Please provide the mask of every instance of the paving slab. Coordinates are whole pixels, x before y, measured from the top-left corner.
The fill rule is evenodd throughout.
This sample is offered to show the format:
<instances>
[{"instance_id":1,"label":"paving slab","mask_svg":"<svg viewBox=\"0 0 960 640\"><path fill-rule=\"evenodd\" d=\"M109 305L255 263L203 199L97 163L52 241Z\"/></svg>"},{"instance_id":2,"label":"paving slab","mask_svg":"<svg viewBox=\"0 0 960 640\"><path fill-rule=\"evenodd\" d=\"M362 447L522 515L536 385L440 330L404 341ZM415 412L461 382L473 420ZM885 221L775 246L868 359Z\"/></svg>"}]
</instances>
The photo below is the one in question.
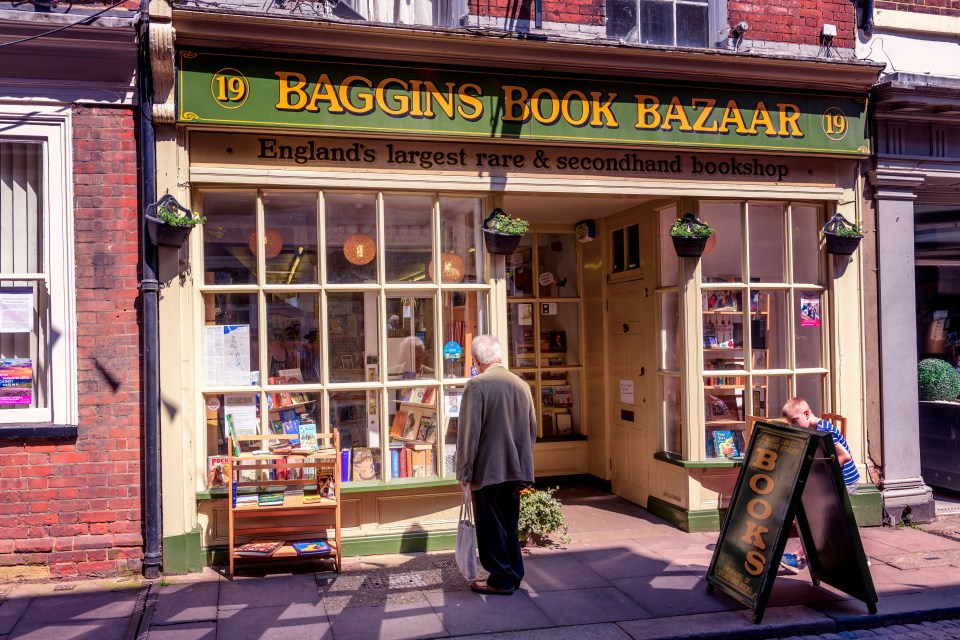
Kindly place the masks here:
<instances>
[{"instance_id":1,"label":"paving slab","mask_svg":"<svg viewBox=\"0 0 960 640\"><path fill-rule=\"evenodd\" d=\"M191 623L152 627L149 629L148 636L149 640L217 640L217 624L214 622L193 622Z\"/></svg>"},{"instance_id":2,"label":"paving slab","mask_svg":"<svg viewBox=\"0 0 960 640\"><path fill-rule=\"evenodd\" d=\"M639 606L622 592L611 586L609 587L530 593L530 600L556 625L566 626L649 618L654 615Z\"/></svg>"},{"instance_id":3,"label":"paving slab","mask_svg":"<svg viewBox=\"0 0 960 640\"><path fill-rule=\"evenodd\" d=\"M28 620L42 621L46 623L80 623L92 621L115 620L126 621L132 615L139 591L126 589L121 591L83 591L76 593L41 595L33 598L23 615L23 619Z\"/></svg>"},{"instance_id":4,"label":"paving slab","mask_svg":"<svg viewBox=\"0 0 960 640\"><path fill-rule=\"evenodd\" d=\"M313 573L305 574L236 577L232 580L219 581L219 609L277 606L292 603L317 603L320 599L317 581Z\"/></svg>"},{"instance_id":5,"label":"paving slab","mask_svg":"<svg viewBox=\"0 0 960 640\"><path fill-rule=\"evenodd\" d=\"M476 594L472 592L432 592L425 595L449 633L455 635L486 633L556 626L551 621L531 600L527 593L522 589L509 596Z\"/></svg>"},{"instance_id":6,"label":"paving slab","mask_svg":"<svg viewBox=\"0 0 960 640\"><path fill-rule=\"evenodd\" d=\"M300 603L283 606L262 607L243 609L232 609L221 611L217 627L217 639L222 640L238 640L247 639L270 640L333 640L333 634L323 603L308 604Z\"/></svg>"},{"instance_id":7,"label":"paving slab","mask_svg":"<svg viewBox=\"0 0 960 640\"><path fill-rule=\"evenodd\" d=\"M645 548L637 542L630 540L615 545L598 548L577 549L570 552L577 560L598 575L608 580L640 576L653 576L662 574L670 564L669 560L662 556Z\"/></svg>"},{"instance_id":8,"label":"paving slab","mask_svg":"<svg viewBox=\"0 0 960 640\"><path fill-rule=\"evenodd\" d=\"M613 580L613 584L621 591L646 610L652 612L658 617L666 617L724 611L743 608L736 600L717 590L711 594L707 594L707 586L700 576L692 574L672 574L666 575Z\"/></svg>"},{"instance_id":9,"label":"paving slab","mask_svg":"<svg viewBox=\"0 0 960 640\"><path fill-rule=\"evenodd\" d=\"M406 640L410 639L444 637L449 635L440 617L427 602L408 604L386 604L381 606L349 609L338 613L331 612L329 616L334 637L338 640Z\"/></svg>"},{"instance_id":10,"label":"paving slab","mask_svg":"<svg viewBox=\"0 0 960 640\"><path fill-rule=\"evenodd\" d=\"M193 583L185 582L161 586L155 584L156 594L156 604L152 619L152 625L177 624L201 621L211 621L217 618L219 587L218 581L203 580Z\"/></svg>"},{"instance_id":11,"label":"paving slab","mask_svg":"<svg viewBox=\"0 0 960 640\"><path fill-rule=\"evenodd\" d=\"M577 557L570 554L542 556L523 560L525 573L523 584L529 590L538 593L571 589L580 589L611 586L605 579L580 562Z\"/></svg>"},{"instance_id":12,"label":"paving slab","mask_svg":"<svg viewBox=\"0 0 960 640\"><path fill-rule=\"evenodd\" d=\"M616 623L635 640L655 640L691 636L708 637L734 637L745 640L756 638L776 637L777 630L789 629L792 633L805 634L818 634L832 632L835 628L835 622L825 615L802 606L767 608L761 624L753 624L753 610L728 611L676 617L622 622Z\"/></svg>"},{"instance_id":13,"label":"paving slab","mask_svg":"<svg viewBox=\"0 0 960 640\"><path fill-rule=\"evenodd\" d=\"M10 633L14 626L26 610L34 597L32 594L23 593L18 595L14 590L13 594L8 594L0 604L0 634L6 635Z\"/></svg>"},{"instance_id":14,"label":"paving slab","mask_svg":"<svg viewBox=\"0 0 960 640\"><path fill-rule=\"evenodd\" d=\"M45 622L35 619L21 620L8 636L8 640L124 640L128 631L129 621L125 619L112 619L65 622Z\"/></svg>"},{"instance_id":15,"label":"paving slab","mask_svg":"<svg viewBox=\"0 0 960 640\"><path fill-rule=\"evenodd\" d=\"M614 624L609 623L605 624L593 624L559 628L534 629L521 631L461 636L457 636L455 640L579 640L586 638L593 640L630 640L630 636Z\"/></svg>"}]
</instances>

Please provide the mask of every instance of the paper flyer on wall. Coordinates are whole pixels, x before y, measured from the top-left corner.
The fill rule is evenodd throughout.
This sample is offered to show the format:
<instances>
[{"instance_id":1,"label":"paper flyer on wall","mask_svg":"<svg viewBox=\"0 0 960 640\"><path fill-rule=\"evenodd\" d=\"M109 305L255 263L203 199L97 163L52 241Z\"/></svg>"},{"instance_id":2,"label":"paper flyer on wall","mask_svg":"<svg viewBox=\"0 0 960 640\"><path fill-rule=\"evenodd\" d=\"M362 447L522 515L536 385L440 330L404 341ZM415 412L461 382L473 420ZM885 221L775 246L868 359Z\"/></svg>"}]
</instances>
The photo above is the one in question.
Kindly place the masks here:
<instances>
[{"instance_id":1,"label":"paper flyer on wall","mask_svg":"<svg viewBox=\"0 0 960 640\"><path fill-rule=\"evenodd\" d=\"M460 406L464 389L462 388L450 388L445 390L444 395L444 399L445 413L447 417L459 417Z\"/></svg>"},{"instance_id":2,"label":"paper flyer on wall","mask_svg":"<svg viewBox=\"0 0 960 640\"><path fill-rule=\"evenodd\" d=\"M235 431L235 435L258 435L259 427L254 397L250 395L234 394L224 394L223 398L224 414L231 417Z\"/></svg>"},{"instance_id":3,"label":"paper flyer on wall","mask_svg":"<svg viewBox=\"0 0 960 640\"><path fill-rule=\"evenodd\" d=\"M0 406L6 406L15 405L19 406L32 404L32 359L0 359Z\"/></svg>"},{"instance_id":4,"label":"paper flyer on wall","mask_svg":"<svg viewBox=\"0 0 960 640\"><path fill-rule=\"evenodd\" d=\"M246 386L250 384L251 377L250 362L250 332L249 325L216 325L205 327L206 377L206 384L220 386Z\"/></svg>"},{"instance_id":5,"label":"paper flyer on wall","mask_svg":"<svg viewBox=\"0 0 960 640\"><path fill-rule=\"evenodd\" d=\"M801 327L819 327L821 323L819 293L815 291L802 291L800 297L800 305Z\"/></svg>"},{"instance_id":6,"label":"paper flyer on wall","mask_svg":"<svg viewBox=\"0 0 960 640\"><path fill-rule=\"evenodd\" d=\"M34 295L32 287L2 287L0 291L0 333L31 333L34 328Z\"/></svg>"}]
</instances>

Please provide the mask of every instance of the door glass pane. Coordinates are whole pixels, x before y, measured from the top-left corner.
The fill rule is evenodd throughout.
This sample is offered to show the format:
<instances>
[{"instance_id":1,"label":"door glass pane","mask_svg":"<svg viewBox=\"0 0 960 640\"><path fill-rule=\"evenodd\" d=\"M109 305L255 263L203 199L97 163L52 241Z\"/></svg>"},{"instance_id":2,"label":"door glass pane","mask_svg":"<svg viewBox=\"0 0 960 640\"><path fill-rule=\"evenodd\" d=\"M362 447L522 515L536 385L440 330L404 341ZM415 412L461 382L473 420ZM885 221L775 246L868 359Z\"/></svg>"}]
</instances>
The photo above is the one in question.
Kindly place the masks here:
<instances>
[{"instance_id":1,"label":"door glass pane","mask_svg":"<svg viewBox=\"0 0 960 640\"><path fill-rule=\"evenodd\" d=\"M678 3L676 7L677 23L677 45L685 47L709 47L708 23L708 4L694 4Z\"/></svg>"},{"instance_id":2,"label":"door glass pane","mask_svg":"<svg viewBox=\"0 0 960 640\"><path fill-rule=\"evenodd\" d=\"M781 205L749 203L750 282L785 282L784 257L786 253L784 243L784 214Z\"/></svg>"},{"instance_id":3,"label":"door glass pane","mask_svg":"<svg viewBox=\"0 0 960 640\"><path fill-rule=\"evenodd\" d=\"M535 333L534 320L534 311L535 303L529 302L525 303L508 303L508 360L510 368L531 368L537 366L534 340Z\"/></svg>"},{"instance_id":4,"label":"door glass pane","mask_svg":"<svg viewBox=\"0 0 960 640\"><path fill-rule=\"evenodd\" d=\"M538 241L538 284L540 297L574 297L578 295L577 278L576 270L577 266L576 241L574 234L560 233L541 233L537 235Z\"/></svg>"},{"instance_id":5,"label":"door glass pane","mask_svg":"<svg viewBox=\"0 0 960 640\"><path fill-rule=\"evenodd\" d=\"M821 260L819 248L819 241L821 222L819 208L811 206L794 204L791 208L792 227L791 231L793 259L793 282L808 284L824 284L820 275L820 268Z\"/></svg>"},{"instance_id":6,"label":"door glass pane","mask_svg":"<svg viewBox=\"0 0 960 640\"><path fill-rule=\"evenodd\" d=\"M677 292L668 292L660 295L661 321L661 343L663 358L660 366L664 369L675 371L679 369L678 356L680 349L680 333L677 329L680 325L679 308L679 297Z\"/></svg>"},{"instance_id":7,"label":"door glass pane","mask_svg":"<svg viewBox=\"0 0 960 640\"><path fill-rule=\"evenodd\" d=\"M677 207L670 207L659 211L659 229L660 277L659 281L661 287L677 286L679 264L672 241L668 231L677 217Z\"/></svg>"},{"instance_id":8,"label":"door glass pane","mask_svg":"<svg viewBox=\"0 0 960 640\"><path fill-rule=\"evenodd\" d=\"M474 337L484 332L487 302L486 293L474 291L443 291L442 296L443 336L442 340L443 348L442 354L444 377L469 377L469 370L473 360L468 348Z\"/></svg>"},{"instance_id":9,"label":"door glass pane","mask_svg":"<svg viewBox=\"0 0 960 640\"><path fill-rule=\"evenodd\" d=\"M435 277L432 267L432 250L433 228L431 223L433 215L433 199L429 196L384 195L384 242L386 249L386 281L392 283L422 281L433 281Z\"/></svg>"},{"instance_id":10,"label":"door glass pane","mask_svg":"<svg viewBox=\"0 0 960 640\"><path fill-rule=\"evenodd\" d=\"M521 240L516 252L506 258L507 295L513 297L531 297L535 296L532 254L533 234L527 233Z\"/></svg>"},{"instance_id":11,"label":"door glass pane","mask_svg":"<svg viewBox=\"0 0 960 640\"><path fill-rule=\"evenodd\" d=\"M376 197L372 194L324 194L327 268L327 282L332 283L377 283L376 237Z\"/></svg>"},{"instance_id":12,"label":"door glass pane","mask_svg":"<svg viewBox=\"0 0 960 640\"><path fill-rule=\"evenodd\" d=\"M459 271L463 274L460 280L455 280L455 272L440 282L454 284L458 282L476 283L485 281L482 245L481 216L481 200L476 198L440 197L441 254L454 254L463 264Z\"/></svg>"},{"instance_id":13,"label":"door glass pane","mask_svg":"<svg viewBox=\"0 0 960 640\"><path fill-rule=\"evenodd\" d=\"M674 44L673 6L672 2L666 2L647 0L639 0L640 6L640 42L644 44L657 44L670 45Z\"/></svg>"},{"instance_id":14,"label":"door glass pane","mask_svg":"<svg viewBox=\"0 0 960 640\"><path fill-rule=\"evenodd\" d=\"M611 237L612 269L613 274L622 272L626 269L625 242L625 234L624 229L617 229L612 232Z\"/></svg>"},{"instance_id":15,"label":"door glass pane","mask_svg":"<svg viewBox=\"0 0 960 640\"><path fill-rule=\"evenodd\" d=\"M742 231L741 210L740 203L700 202L700 219L711 226L715 232L708 241L701 259L701 269L704 282L742 282Z\"/></svg>"},{"instance_id":16,"label":"door glass pane","mask_svg":"<svg viewBox=\"0 0 960 640\"><path fill-rule=\"evenodd\" d=\"M329 373L331 382L353 382L366 381L370 376L368 369L373 368L373 379L377 379L378 347L378 331L377 294L373 292L357 292L343 293L328 293L328 339Z\"/></svg>"},{"instance_id":17,"label":"door glass pane","mask_svg":"<svg viewBox=\"0 0 960 640\"><path fill-rule=\"evenodd\" d=\"M435 335L434 297L406 297L392 296L387 298L387 307L386 312L388 320L387 359L386 365L389 379L436 379L436 366L437 355L434 351ZM395 329L391 323L398 321L399 325Z\"/></svg>"},{"instance_id":18,"label":"door glass pane","mask_svg":"<svg viewBox=\"0 0 960 640\"><path fill-rule=\"evenodd\" d=\"M298 193L277 192L263 194L264 218L264 231L259 243L251 242L251 249L258 251L262 245L266 266L266 283L271 284L314 284L318 282L318 259L317 196L316 192Z\"/></svg>"},{"instance_id":19,"label":"door glass pane","mask_svg":"<svg viewBox=\"0 0 960 640\"><path fill-rule=\"evenodd\" d=\"M682 455L683 445L681 402L682 390L679 377L671 376L659 376L661 387L661 397L663 402L664 434L663 450Z\"/></svg>"},{"instance_id":20,"label":"door glass pane","mask_svg":"<svg viewBox=\"0 0 960 640\"><path fill-rule=\"evenodd\" d=\"M237 293L203 293L205 319L204 336L204 352L206 356L206 376L205 383L209 386L246 386L258 379L259 364L257 294Z\"/></svg>"},{"instance_id":21,"label":"door glass pane","mask_svg":"<svg viewBox=\"0 0 960 640\"><path fill-rule=\"evenodd\" d=\"M315 382L320 380L320 368L318 344L317 340L319 329L319 295L315 293L301 293L281 294L266 294L268 349L269 353L268 376L272 378L284 378L286 382Z\"/></svg>"},{"instance_id":22,"label":"door glass pane","mask_svg":"<svg viewBox=\"0 0 960 640\"><path fill-rule=\"evenodd\" d=\"M204 282L209 285L232 284L248 284L256 282L257 262L249 241L254 240L252 246L256 249L256 194L252 192L229 192L207 191L202 193L202 213L206 218L206 223L202 226L204 245Z\"/></svg>"},{"instance_id":23,"label":"door glass pane","mask_svg":"<svg viewBox=\"0 0 960 640\"><path fill-rule=\"evenodd\" d=\"M540 303L540 317L539 321L540 335L539 346L541 367L553 367L576 366L580 365L579 350L579 304L572 302L564 303Z\"/></svg>"},{"instance_id":24,"label":"door glass pane","mask_svg":"<svg viewBox=\"0 0 960 640\"><path fill-rule=\"evenodd\" d=\"M796 338L795 342L796 368L818 368L823 366L823 341L822 300L820 291L809 291L799 290L794 292L793 305L796 314Z\"/></svg>"},{"instance_id":25,"label":"door glass pane","mask_svg":"<svg viewBox=\"0 0 960 640\"><path fill-rule=\"evenodd\" d=\"M545 371L541 373L540 397L541 417L541 437L568 436L581 433L580 419L581 415L580 380L580 372L572 371Z\"/></svg>"}]
</instances>

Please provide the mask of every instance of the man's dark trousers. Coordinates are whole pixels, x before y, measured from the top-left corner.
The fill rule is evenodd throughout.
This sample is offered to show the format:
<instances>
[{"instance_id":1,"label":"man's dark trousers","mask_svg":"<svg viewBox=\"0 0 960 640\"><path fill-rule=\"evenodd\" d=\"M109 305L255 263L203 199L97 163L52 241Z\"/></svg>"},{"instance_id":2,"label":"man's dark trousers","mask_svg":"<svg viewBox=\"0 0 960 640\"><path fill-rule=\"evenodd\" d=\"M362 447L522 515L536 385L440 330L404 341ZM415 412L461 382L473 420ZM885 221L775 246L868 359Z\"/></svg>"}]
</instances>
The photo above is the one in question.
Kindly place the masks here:
<instances>
[{"instance_id":1,"label":"man's dark trousers","mask_svg":"<svg viewBox=\"0 0 960 640\"><path fill-rule=\"evenodd\" d=\"M524 574L523 564L518 535L519 511L521 482L509 481L487 486L472 492L475 506L475 521L478 545L479 558L482 565L490 574L486 584L493 588L511 590L519 587Z\"/></svg>"}]
</instances>

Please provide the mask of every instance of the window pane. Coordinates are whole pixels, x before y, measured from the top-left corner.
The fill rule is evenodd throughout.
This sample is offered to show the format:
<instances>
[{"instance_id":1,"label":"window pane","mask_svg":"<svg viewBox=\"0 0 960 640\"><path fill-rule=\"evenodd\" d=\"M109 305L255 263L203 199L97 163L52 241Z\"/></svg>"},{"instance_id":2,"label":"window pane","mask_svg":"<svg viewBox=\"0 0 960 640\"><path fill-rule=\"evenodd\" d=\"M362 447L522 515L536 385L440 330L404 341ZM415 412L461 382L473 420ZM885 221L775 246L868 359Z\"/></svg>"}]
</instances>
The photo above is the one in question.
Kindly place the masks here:
<instances>
[{"instance_id":1,"label":"window pane","mask_svg":"<svg viewBox=\"0 0 960 640\"><path fill-rule=\"evenodd\" d=\"M381 479L382 459L379 434L376 424L377 392L371 391L339 391L330 393L329 408L329 418L331 427L338 430L341 440L341 449L351 448L351 467L349 475L351 481L377 480Z\"/></svg>"},{"instance_id":2,"label":"window pane","mask_svg":"<svg viewBox=\"0 0 960 640\"><path fill-rule=\"evenodd\" d=\"M756 306L757 311L751 313L751 361L753 370L780 369L788 368L786 344L787 329L786 311L786 291L752 291L751 296L751 310Z\"/></svg>"},{"instance_id":3,"label":"window pane","mask_svg":"<svg viewBox=\"0 0 960 640\"><path fill-rule=\"evenodd\" d=\"M662 2L647 0L640 0L640 42L644 44L653 44L674 45L673 5L671 2Z\"/></svg>"},{"instance_id":4,"label":"window pane","mask_svg":"<svg viewBox=\"0 0 960 640\"><path fill-rule=\"evenodd\" d=\"M373 292L338 293L328 293L328 341L329 373L331 382L355 382L368 380L369 375L367 367L377 367L378 357L377 294ZM374 379L378 376L376 369Z\"/></svg>"},{"instance_id":5,"label":"window pane","mask_svg":"<svg viewBox=\"0 0 960 640\"><path fill-rule=\"evenodd\" d=\"M793 277L793 282L809 284L823 284L820 274L821 256L820 258L819 241L821 222L820 211L817 207L793 204L791 208L792 225Z\"/></svg>"},{"instance_id":6,"label":"window pane","mask_svg":"<svg viewBox=\"0 0 960 640\"><path fill-rule=\"evenodd\" d=\"M708 5L704 4L677 4L676 8L677 22L677 45L688 47L709 47L708 22Z\"/></svg>"},{"instance_id":7,"label":"window pane","mask_svg":"<svg viewBox=\"0 0 960 640\"><path fill-rule=\"evenodd\" d=\"M705 448L707 458L726 458L735 457L743 453L744 405L743 377L737 377L741 384L717 385L707 385L705 380L704 390L705 398L706 435Z\"/></svg>"},{"instance_id":8,"label":"window pane","mask_svg":"<svg viewBox=\"0 0 960 640\"><path fill-rule=\"evenodd\" d=\"M785 376L772 376L768 377L754 377L751 397L752 415L773 419L781 417L783 406L789 398L789 378Z\"/></svg>"},{"instance_id":9,"label":"window pane","mask_svg":"<svg viewBox=\"0 0 960 640\"><path fill-rule=\"evenodd\" d=\"M0 271L7 273L38 273L44 271L41 239L43 234L40 212L42 183L42 145L37 143L15 142L0 142Z\"/></svg>"},{"instance_id":10,"label":"window pane","mask_svg":"<svg viewBox=\"0 0 960 640\"><path fill-rule=\"evenodd\" d=\"M677 286L679 263L669 233L670 228L678 216L676 207L670 207L659 211L659 223L660 279L660 287Z\"/></svg>"},{"instance_id":11,"label":"window pane","mask_svg":"<svg viewBox=\"0 0 960 640\"><path fill-rule=\"evenodd\" d=\"M462 198L440 197L441 250L443 254L454 253L463 263L462 271L463 275L460 281L470 283L484 282L482 240L480 228L481 216L481 200L474 198ZM455 284L453 277L442 278L443 283Z\"/></svg>"},{"instance_id":12,"label":"window pane","mask_svg":"<svg viewBox=\"0 0 960 640\"><path fill-rule=\"evenodd\" d=\"M683 435L681 406L682 390L679 377L669 376L659 376L662 390L664 425L664 450L673 453L682 454L683 448Z\"/></svg>"},{"instance_id":13,"label":"window pane","mask_svg":"<svg viewBox=\"0 0 960 640\"><path fill-rule=\"evenodd\" d=\"M319 295L315 293L292 293L290 294L270 294L266 295L268 344L269 356L268 375L271 379L277 377L290 379L287 382L316 382L320 380L320 368L318 343L319 321Z\"/></svg>"},{"instance_id":14,"label":"window pane","mask_svg":"<svg viewBox=\"0 0 960 640\"><path fill-rule=\"evenodd\" d=\"M608 38L624 40L626 42L637 42L638 27L637 10L637 0L607 0L606 7L606 15L607 19L606 34Z\"/></svg>"},{"instance_id":15,"label":"window pane","mask_svg":"<svg viewBox=\"0 0 960 640\"><path fill-rule=\"evenodd\" d=\"M474 291L445 291L442 295L443 335L443 350L442 354L444 377L469 377L469 370L472 360L468 347L474 337L484 332L487 303L486 293Z\"/></svg>"},{"instance_id":16,"label":"window pane","mask_svg":"<svg viewBox=\"0 0 960 640\"><path fill-rule=\"evenodd\" d=\"M536 366L536 357L534 339L535 331L534 324L534 303L509 303L508 308L508 360L510 368L524 368Z\"/></svg>"},{"instance_id":17,"label":"window pane","mask_svg":"<svg viewBox=\"0 0 960 640\"><path fill-rule=\"evenodd\" d=\"M203 293L205 321L206 384L210 386L237 386L248 385L256 380L259 367L257 294L235 293Z\"/></svg>"},{"instance_id":18,"label":"window pane","mask_svg":"<svg viewBox=\"0 0 960 640\"><path fill-rule=\"evenodd\" d=\"M264 234L259 245L263 247L266 266L266 283L271 284L313 284L318 282L318 264L317 193L268 193L263 195L264 219Z\"/></svg>"},{"instance_id":19,"label":"window pane","mask_svg":"<svg viewBox=\"0 0 960 640\"><path fill-rule=\"evenodd\" d=\"M247 284L256 282L257 262L251 247L256 247L256 194L252 192L223 192L209 191L202 193L202 213L207 220L203 227L205 284Z\"/></svg>"},{"instance_id":20,"label":"window pane","mask_svg":"<svg viewBox=\"0 0 960 640\"><path fill-rule=\"evenodd\" d=\"M436 379L436 355L434 351L434 333L435 329L434 302L433 297L388 297L386 313L388 321L387 358L386 365L389 379Z\"/></svg>"},{"instance_id":21,"label":"window pane","mask_svg":"<svg viewBox=\"0 0 960 640\"><path fill-rule=\"evenodd\" d=\"M749 218L750 282L785 282L784 265L785 248L784 243L784 213L781 205L759 204L751 203L748 208Z\"/></svg>"},{"instance_id":22,"label":"window pane","mask_svg":"<svg viewBox=\"0 0 960 640\"><path fill-rule=\"evenodd\" d=\"M576 266L577 267L576 243L574 234L561 233L553 234L541 232L538 236L538 271L539 297L574 297L578 295ZM542 284L548 280L548 284Z\"/></svg>"},{"instance_id":23,"label":"window pane","mask_svg":"<svg viewBox=\"0 0 960 640\"><path fill-rule=\"evenodd\" d=\"M823 332L821 292L817 291L795 291L793 301L793 308L797 310L795 351L796 355L796 368L819 368L823 366Z\"/></svg>"},{"instance_id":24,"label":"window pane","mask_svg":"<svg viewBox=\"0 0 960 640\"><path fill-rule=\"evenodd\" d=\"M371 194L324 194L327 267L327 282L332 283L377 283L376 236L376 197Z\"/></svg>"},{"instance_id":25,"label":"window pane","mask_svg":"<svg viewBox=\"0 0 960 640\"><path fill-rule=\"evenodd\" d=\"M580 365L579 352L579 320L578 315L579 307L578 303L569 302L565 303L548 303L540 305L540 367L553 367L576 366Z\"/></svg>"},{"instance_id":26,"label":"window pane","mask_svg":"<svg viewBox=\"0 0 960 640\"><path fill-rule=\"evenodd\" d=\"M715 231L706 245L701 262L702 276L705 282L729 281L742 282L742 233L741 208L739 203L700 202L700 219L711 226Z\"/></svg>"},{"instance_id":27,"label":"window pane","mask_svg":"<svg viewBox=\"0 0 960 640\"><path fill-rule=\"evenodd\" d=\"M443 423L442 435L438 435L438 441L443 442L443 476L450 478L454 478L456 474L455 457L458 432L458 425L460 406L464 387L447 387L444 391L443 405L442 409Z\"/></svg>"},{"instance_id":28,"label":"window pane","mask_svg":"<svg viewBox=\"0 0 960 640\"><path fill-rule=\"evenodd\" d=\"M808 403L813 413L819 416L826 410L823 393L825 380L824 376L820 374L814 375L798 375L796 379L796 396L804 398ZM777 411L777 415L781 414L778 406Z\"/></svg>"},{"instance_id":29,"label":"window pane","mask_svg":"<svg viewBox=\"0 0 960 640\"><path fill-rule=\"evenodd\" d=\"M661 319L661 341L663 357L661 364L661 368L675 371L679 369L678 358L678 353L680 349L680 334L678 330L680 326L679 305L679 297L677 292L669 292L660 295Z\"/></svg>"},{"instance_id":30,"label":"window pane","mask_svg":"<svg viewBox=\"0 0 960 640\"><path fill-rule=\"evenodd\" d=\"M541 383L540 387L541 399L541 437L562 436L567 436L581 433L580 417L581 413L580 384L580 373L576 371L552 371L541 373Z\"/></svg>"},{"instance_id":31,"label":"window pane","mask_svg":"<svg viewBox=\"0 0 960 640\"><path fill-rule=\"evenodd\" d=\"M429 477L437 475L437 451L442 451L443 440L438 430L437 408L438 398L438 388L431 386L420 386L392 390L388 392L391 398L389 419L390 429L389 461L384 470L384 475L389 474L391 478Z\"/></svg>"},{"instance_id":32,"label":"window pane","mask_svg":"<svg viewBox=\"0 0 960 640\"><path fill-rule=\"evenodd\" d=\"M727 289L703 289L702 294L702 310L704 369L711 371L744 370L743 329L743 310L742 303L743 291Z\"/></svg>"},{"instance_id":33,"label":"window pane","mask_svg":"<svg viewBox=\"0 0 960 640\"><path fill-rule=\"evenodd\" d=\"M435 276L432 272L432 250L433 228L431 222L433 215L433 199L429 196L412 196L386 195L384 199L384 242L386 249L386 282L394 282L433 281Z\"/></svg>"},{"instance_id":34,"label":"window pane","mask_svg":"<svg viewBox=\"0 0 960 640\"><path fill-rule=\"evenodd\" d=\"M39 346L47 342L43 332L44 328L38 321L40 317L38 310L45 306L41 302L38 284L21 281L0 281L0 293L7 298L7 320L17 325L16 330L0 333L0 410L32 409L48 407L48 385L46 351ZM22 254L27 253L25 245L16 252Z\"/></svg>"},{"instance_id":35,"label":"window pane","mask_svg":"<svg viewBox=\"0 0 960 640\"><path fill-rule=\"evenodd\" d=\"M516 252L506 258L507 295L515 297L535 297L532 257L533 234L527 233L521 240Z\"/></svg>"}]
</instances>

